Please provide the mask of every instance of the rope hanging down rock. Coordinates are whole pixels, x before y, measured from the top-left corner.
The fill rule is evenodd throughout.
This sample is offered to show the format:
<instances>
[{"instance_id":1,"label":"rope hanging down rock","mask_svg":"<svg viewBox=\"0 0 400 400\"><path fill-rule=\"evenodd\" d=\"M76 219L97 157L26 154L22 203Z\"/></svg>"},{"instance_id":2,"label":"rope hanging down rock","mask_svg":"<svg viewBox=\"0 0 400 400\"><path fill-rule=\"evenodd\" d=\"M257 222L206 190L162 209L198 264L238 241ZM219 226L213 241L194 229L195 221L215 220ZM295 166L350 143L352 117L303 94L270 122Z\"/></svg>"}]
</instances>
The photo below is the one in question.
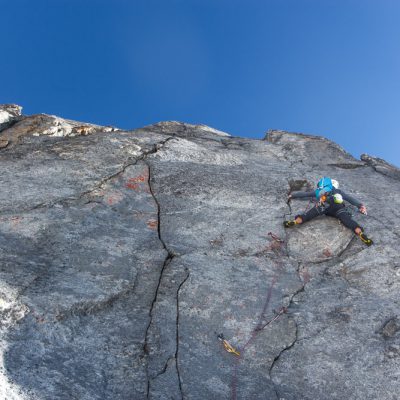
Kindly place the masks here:
<instances>
[{"instance_id":1,"label":"rope hanging down rock","mask_svg":"<svg viewBox=\"0 0 400 400\"><path fill-rule=\"evenodd\" d=\"M238 367L240 362L243 358L244 353L248 347L255 339L260 332L287 312L287 307L281 307L278 311L274 311L276 315L265 323L265 316L272 297L273 289L283 268L283 263L282 258L283 254L282 252L285 241L283 240L277 235L269 231L267 236L271 237L272 241L268 247L278 258L277 264L279 271L274 276L268 289L262 309L256 325L251 332L250 337L241 349L237 349L228 342L222 333L217 336L222 343L225 350L233 355L237 356L234 367L234 373L232 379L232 400L237 400Z\"/></svg>"}]
</instances>

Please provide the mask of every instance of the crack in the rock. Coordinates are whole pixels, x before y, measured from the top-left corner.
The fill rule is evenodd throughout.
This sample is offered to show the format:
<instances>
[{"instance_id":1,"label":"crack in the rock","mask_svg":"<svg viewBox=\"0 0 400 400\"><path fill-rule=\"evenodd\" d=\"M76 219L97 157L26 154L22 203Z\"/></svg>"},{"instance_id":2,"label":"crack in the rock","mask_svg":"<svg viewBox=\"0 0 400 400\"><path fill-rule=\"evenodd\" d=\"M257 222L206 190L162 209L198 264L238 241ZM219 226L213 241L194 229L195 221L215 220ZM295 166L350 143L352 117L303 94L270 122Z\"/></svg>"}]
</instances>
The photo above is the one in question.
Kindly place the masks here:
<instances>
[{"instance_id":1,"label":"crack in the rock","mask_svg":"<svg viewBox=\"0 0 400 400\"><path fill-rule=\"evenodd\" d=\"M169 137L165 140L157 143L153 145L153 148L148 151L143 152L143 154L131 162L127 161L118 169L118 171L102 179L96 184L94 188L85 191L81 193L76 197L68 197L59 199L49 202L42 202L37 204L32 207L22 208L17 212L24 213L33 211L38 209L45 208L52 208L58 205L65 205L67 206L76 201L81 201L85 197L89 195L95 191L101 189L101 187L109 181L125 173L126 169L131 166L137 165L141 161L145 160L148 155L154 154L160 150L168 141L174 139L173 137ZM13 209L4 209L0 212L2 213L12 212L16 210ZM85 204L96 201L90 200L89 199Z\"/></svg>"},{"instance_id":2,"label":"crack in the rock","mask_svg":"<svg viewBox=\"0 0 400 400\"><path fill-rule=\"evenodd\" d=\"M144 160L148 168L148 184L150 192L156 204L157 208L158 223L157 225L158 237L163 246L164 250L167 252L167 256L164 262L164 264L160 273L159 279L152 305L150 311L150 318L148 326L146 330L144 349L145 354L149 355L149 332L153 318L153 310L157 300L159 290L166 267L169 265L176 256L171 250L170 251L162 237L161 230L161 206L155 194L152 184L153 173L150 164ZM189 271L178 287L176 295L177 306L176 329L176 334L175 363L177 374L179 388L181 395L182 400L183 398L180 373L178 361L179 345L179 293L183 285L189 277ZM147 381L147 397L149 400L150 392L150 388L151 380L148 369L146 369ZM171 357L169 357L163 369L156 377L166 372Z\"/></svg>"},{"instance_id":3,"label":"crack in the rock","mask_svg":"<svg viewBox=\"0 0 400 400\"><path fill-rule=\"evenodd\" d=\"M275 365L278 361L283 353L289 350L295 345L298 340L298 325L294 319L293 319L296 328L295 331L295 337L293 341L279 352L279 353L273 360L269 369L269 374L272 384L273 382L275 393L276 391L277 398L279 399L281 398L278 390L276 385L272 379L271 376L272 371Z\"/></svg>"},{"instance_id":4,"label":"crack in the rock","mask_svg":"<svg viewBox=\"0 0 400 400\"><path fill-rule=\"evenodd\" d=\"M131 166L137 165L140 161L144 161L148 165L145 160L149 155L157 153L168 141L173 139L172 137L168 137L166 140L157 143L153 145L153 148L148 151L143 152L142 155L137 158L132 162L128 162L124 163L120 170L113 174L107 177L102 179L92 190L86 191L82 193L76 198L66 199L73 201L79 201L84 197L89 195L93 192L100 189L105 184L109 181L125 173L126 169ZM150 181L150 177L149 175L148 185L151 193L159 209L159 204L158 204L151 187ZM161 239L159 235L160 241ZM150 167L149 170L150 173Z\"/></svg>"},{"instance_id":5,"label":"crack in the rock","mask_svg":"<svg viewBox=\"0 0 400 400\"><path fill-rule=\"evenodd\" d=\"M278 399L281 398L278 387L273 380L271 375L273 369L280 358L284 352L288 351L295 346L295 344L307 338L299 339L299 326L294 316L292 319L295 325L295 336L293 341L282 349L277 356L273 360L269 369L269 375ZM314 264L312 265L328 262L335 265L343 260L341 257L356 239L354 235L342 250L336 256L331 258L331 259L319 261L309 262L309 264ZM295 299L300 293L304 292L308 282L303 282L302 286L297 290L293 294L290 299L287 308L288 311L295 300ZM303 264L301 261L296 260L298 264L297 271L300 280L302 280L300 274L300 270ZM288 250L288 256L290 256L290 252ZM290 205L288 201L287 204L290 208Z\"/></svg>"},{"instance_id":6,"label":"crack in the rock","mask_svg":"<svg viewBox=\"0 0 400 400\"><path fill-rule=\"evenodd\" d=\"M290 203L290 199L288 199L286 203L288 207L289 211L289 212L284 214L283 219L285 220L289 215L289 217L293 215L293 211Z\"/></svg>"},{"instance_id":7,"label":"crack in the rock","mask_svg":"<svg viewBox=\"0 0 400 400\"><path fill-rule=\"evenodd\" d=\"M168 254L168 255L164 261L159 277L159 278L155 292L149 313L150 318L147 326L145 335L144 352L145 354L149 354L149 348L148 339L150 327L152 323L153 312L155 304L157 300L159 290L164 272L164 271L168 264L172 261L173 257Z\"/></svg>"},{"instance_id":8,"label":"crack in the rock","mask_svg":"<svg viewBox=\"0 0 400 400\"><path fill-rule=\"evenodd\" d=\"M335 163L327 164L328 167L335 167L343 169L351 169L364 168L367 166L364 164L358 163L360 164L352 163L348 163L344 162L342 163Z\"/></svg>"},{"instance_id":9,"label":"crack in the rock","mask_svg":"<svg viewBox=\"0 0 400 400\"><path fill-rule=\"evenodd\" d=\"M347 251L351 244L355 242L356 237L357 236L353 235L347 244L337 255L338 256L333 257L332 260L339 261L340 261L342 255Z\"/></svg>"},{"instance_id":10,"label":"crack in the rock","mask_svg":"<svg viewBox=\"0 0 400 400\"><path fill-rule=\"evenodd\" d=\"M283 353L290 350L299 340L305 340L298 338L299 334L299 327L295 319L293 319L295 326L295 337L293 341L283 349L279 353L274 359L270 367L269 371L271 376L272 371L276 364L279 360ZM178 290L177 297L177 331L176 329L177 336L176 353L175 358L177 371L179 379L179 383L182 399L183 397L178 362L179 340L179 291L181 287L189 277L187 276L180 286ZM340 258L343 254L355 240L355 237L352 237L351 239L340 253L332 261L336 263ZM293 294L289 302L289 308L297 295L305 290L307 283L306 283ZM166 370L171 359L171 356L167 361L165 366L163 370L160 374L165 373ZM274 388L278 398L280 398L278 389L274 383ZM291 215L292 211L290 202L288 200L287 205ZM300 266L300 262L299 264L298 273Z\"/></svg>"},{"instance_id":11,"label":"crack in the rock","mask_svg":"<svg viewBox=\"0 0 400 400\"><path fill-rule=\"evenodd\" d=\"M167 251L168 255L167 259L169 258L168 257L172 259L174 257L174 253L169 250L166 245L166 244L162 238L161 231L161 206L155 194L152 184L152 179L153 175L151 165L143 159L143 160L147 166L148 170L148 185L150 193L156 205L157 209L157 222L158 220L157 227L158 237L163 246L163 248Z\"/></svg>"},{"instance_id":12,"label":"crack in the rock","mask_svg":"<svg viewBox=\"0 0 400 400\"><path fill-rule=\"evenodd\" d=\"M186 268L186 275L182 282L180 284L177 290L176 301L177 310L176 323L176 343L175 362L178 379L179 388L182 400L184 399L183 393L182 386L181 376L179 366L179 324L180 318L179 297L179 293L182 287L186 282L188 279L190 275L189 271Z\"/></svg>"},{"instance_id":13,"label":"crack in the rock","mask_svg":"<svg viewBox=\"0 0 400 400\"><path fill-rule=\"evenodd\" d=\"M373 166L374 171L388 178L392 179L396 181L399 181L400 179L400 177L392 176L394 175L384 173L384 172L377 169L376 166Z\"/></svg>"},{"instance_id":14,"label":"crack in the rock","mask_svg":"<svg viewBox=\"0 0 400 400\"><path fill-rule=\"evenodd\" d=\"M395 166L388 163L385 160L377 158L377 159L372 158L368 159L369 158L363 158L362 154L361 159L364 163L366 167L371 167L373 171L386 177L398 181L400 180L400 169ZM387 173L377 168L380 167L389 171Z\"/></svg>"},{"instance_id":15,"label":"crack in the rock","mask_svg":"<svg viewBox=\"0 0 400 400\"><path fill-rule=\"evenodd\" d=\"M289 350L295 345L298 340L298 324L293 316L292 320L295 325L295 337L293 341L288 345L282 349L274 359L271 364L269 370L269 376L274 388L276 394L278 399L281 399L277 386L271 376L272 370L279 359L284 352ZM300 288L295 291L292 295L286 308L286 312L288 312L290 308L293 303L295 298L299 293L304 292L307 283L303 283ZM301 281L300 272L301 262L298 262L297 272Z\"/></svg>"},{"instance_id":16,"label":"crack in the rock","mask_svg":"<svg viewBox=\"0 0 400 400\"><path fill-rule=\"evenodd\" d=\"M176 294L176 342L175 351L174 355L169 356L164 365L161 371L160 371L155 375L151 377L147 370L147 399L151 398L150 397L150 390L151 382L158 378L160 376L166 373L171 361L171 360L175 360L175 365L177 376L179 389L181 394L181 398L183 399L183 394L182 390L180 372L178 363L179 343L179 293L182 287L185 283L189 277L189 271L185 268L186 276L182 280L177 289ZM146 341L145 346L147 346L146 353L149 354L148 343L148 334L146 334ZM153 307L157 300L157 295L154 300ZM149 331L152 320L148 327L148 331ZM171 258L170 262L173 260ZM159 288L158 286L157 292ZM161 279L160 282L161 285Z\"/></svg>"},{"instance_id":17,"label":"crack in the rock","mask_svg":"<svg viewBox=\"0 0 400 400\"><path fill-rule=\"evenodd\" d=\"M116 172L100 180L95 187L82 193L75 197L64 198L48 203L43 202L22 210L19 212L28 212L36 209L53 207L58 204L64 204L69 205L70 202L79 201L99 189L109 181L125 173L128 167L138 164L140 161L144 161L147 166L149 171L148 178L148 186L151 194L157 207L158 223L157 225L158 237L167 255L160 272L157 285L149 313L150 318L145 333L144 354L148 354L148 339L149 331L152 321L153 312L154 308L165 269L175 256L167 247L161 235L160 217L161 209L160 205L152 187L152 171L149 164L145 160L148 156L154 154L158 151L170 140L176 138L170 136L166 139L153 145L153 147L148 151L143 152L141 156L132 161L127 160ZM62 321L70 317L91 315L97 312L110 308L120 299L124 296L132 294L135 290L139 276L137 274L132 285L102 301L92 301L76 304L67 310L59 311L55 316L56 320ZM146 370L148 385L147 387L148 391L147 396L149 396L149 387L150 383L148 371L146 366ZM181 385L178 366L177 371L180 390ZM188 279L187 275L184 280L178 288L178 293L183 283ZM96 201L94 200L89 200L88 203ZM178 350L176 350L176 358ZM165 368L166 371L168 361Z\"/></svg>"},{"instance_id":18,"label":"crack in the rock","mask_svg":"<svg viewBox=\"0 0 400 400\"><path fill-rule=\"evenodd\" d=\"M280 399L279 392L277 386L273 380L271 376L271 372L275 364L278 360L283 352L288 350L293 347L298 339L298 325L295 319L292 318L296 328L295 333L295 338L292 343L284 347L274 359L271 364L269 370L269 376L273 386L275 392L278 400ZM306 283L303 282L301 286L292 294L286 307L281 310L271 321L264 325L265 328L271 322L277 319L282 313L287 313L294 301L294 298L301 292L305 290ZM286 238L284 242L285 244L285 254L282 254L282 258L284 256L290 258L290 253L287 247L287 233ZM300 273L301 262L297 261L297 267L296 271L300 282L302 282L301 278ZM286 202L286 204L291 212L290 200L289 198ZM283 214L283 218L285 218L287 214Z\"/></svg>"},{"instance_id":19,"label":"crack in the rock","mask_svg":"<svg viewBox=\"0 0 400 400\"><path fill-rule=\"evenodd\" d=\"M167 254L166 258L164 261L159 277L158 282L154 295L151 307L149 313L149 321L145 333L145 337L143 350L145 355L149 356L149 333L153 318L154 307L156 303L164 272L166 268L172 261L176 255L168 248L162 237L161 230L161 206L155 194L152 183L153 177L152 169L149 163L145 159L148 155L153 154L159 150L167 141L175 138L170 137L163 142L162 141L162 146L155 150L156 151L149 152L140 160L144 161L148 169L148 187L157 208L157 226L158 238ZM148 369L148 362L146 367L147 387L147 399L149 399L150 393L150 388L151 380ZM168 359L163 371L158 376L165 372L168 364ZM178 289L178 293L182 284L182 282ZM179 370L178 372L178 380L179 378ZM177 366L177 359L176 364Z\"/></svg>"},{"instance_id":20,"label":"crack in the rock","mask_svg":"<svg viewBox=\"0 0 400 400\"><path fill-rule=\"evenodd\" d=\"M164 366L162 370L155 375L155 376L150 379L153 380L154 380L160 376L166 373L167 370L171 361L171 360L175 360L175 358L174 356L170 356L166 361Z\"/></svg>"},{"instance_id":21,"label":"crack in the rock","mask_svg":"<svg viewBox=\"0 0 400 400\"><path fill-rule=\"evenodd\" d=\"M163 275L166 267L172 261L173 257L168 253L160 273L158 282L153 299L150 309L149 314L149 321L145 332L143 350L144 354L148 357L150 353L149 344L149 334L150 328L152 324L154 307L156 303ZM147 392L146 398L149 399L150 393L150 388L151 380L148 368L148 363L147 361L146 366Z\"/></svg>"}]
</instances>

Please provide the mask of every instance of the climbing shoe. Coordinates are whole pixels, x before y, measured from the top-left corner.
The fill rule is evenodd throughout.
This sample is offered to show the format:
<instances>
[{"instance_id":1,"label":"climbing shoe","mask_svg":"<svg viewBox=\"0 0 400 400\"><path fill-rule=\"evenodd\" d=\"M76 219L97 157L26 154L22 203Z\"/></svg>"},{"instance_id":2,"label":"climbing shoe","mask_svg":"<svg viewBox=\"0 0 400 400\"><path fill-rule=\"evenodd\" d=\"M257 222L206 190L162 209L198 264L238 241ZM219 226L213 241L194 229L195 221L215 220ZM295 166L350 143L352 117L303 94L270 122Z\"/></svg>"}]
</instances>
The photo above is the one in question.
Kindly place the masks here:
<instances>
[{"instance_id":1,"label":"climbing shoe","mask_svg":"<svg viewBox=\"0 0 400 400\"><path fill-rule=\"evenodd\" d=\"M365 235L366 234L362 232L357 236L359 236L362 242L364 242L367 246L371 246L373 243L373 241Z\"/></svg>"},{"instance_id":2,"label":"climbing shoe","mask_svg":"<svg viewBox=\"0 0 400 400\"><path fill-rule=\"evenodd\" d=\"M297 223L295 220L290 220L288 221L284 221L283 225L287 228L292 227L298 224Z\"/></svg>"}]
</instances>

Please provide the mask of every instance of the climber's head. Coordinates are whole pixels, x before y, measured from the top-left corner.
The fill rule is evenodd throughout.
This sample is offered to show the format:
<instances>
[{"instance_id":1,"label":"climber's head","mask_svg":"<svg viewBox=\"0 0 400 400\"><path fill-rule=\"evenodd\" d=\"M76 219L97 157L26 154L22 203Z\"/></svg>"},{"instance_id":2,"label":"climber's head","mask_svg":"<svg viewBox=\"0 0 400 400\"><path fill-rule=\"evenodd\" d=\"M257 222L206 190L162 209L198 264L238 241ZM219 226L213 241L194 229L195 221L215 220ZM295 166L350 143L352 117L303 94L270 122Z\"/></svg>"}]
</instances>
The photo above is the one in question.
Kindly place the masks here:
<instances>
[{"instance_id":1,"label":"climber's head","mask_svg":"<svg viewBox=\"0 0 400 400\"><path fill-rule=\"evenodd\" d=\"M333 184L331 178L327 177L324 177L318 181L317 184L317 188L315 192L316 197L318 200L321 199L321 196L325 195L333 190Z\"/></svg>"}]
</instances>

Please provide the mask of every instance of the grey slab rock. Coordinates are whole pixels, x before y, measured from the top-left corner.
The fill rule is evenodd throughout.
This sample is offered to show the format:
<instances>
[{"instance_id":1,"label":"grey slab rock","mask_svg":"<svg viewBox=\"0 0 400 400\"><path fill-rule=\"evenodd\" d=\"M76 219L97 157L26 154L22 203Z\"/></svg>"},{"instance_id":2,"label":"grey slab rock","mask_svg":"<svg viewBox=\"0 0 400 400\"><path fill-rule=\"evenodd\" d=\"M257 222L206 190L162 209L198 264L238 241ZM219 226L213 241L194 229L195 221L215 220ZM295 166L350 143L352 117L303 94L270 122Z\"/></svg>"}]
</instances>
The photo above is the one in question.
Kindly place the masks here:
<instances>
[{"instance_id":1,"label":"grey slab rock","mask_svg":"<svg viewBox=\"0 0 400 400\"><path fill-rule=\"evenodd\" d=\"M0 398L16 400L69 399L341 399L397 399L400 387L399 245L399 169L375 158L357 160L337 145L322 137L270 130L265 141L234 137L209 127L175 122L163 122L128 132L46 116L23 116L14 106L15 118L0 134L9 143L0 150L1 193L0 200ZM312 189L317 179L325 174L339 180L341 187L367 205L368 217L352 209L355 218L376 241L369 249L335 219L324 216L285 232L281 221L315 205L307 201L286 201L290 191ZM227 352L217 335L222 334L241 356ZM394 193L388 203L385 193Z\"/></svg>"},{"instance_id":2,"label":"grey slab rock","mask_svg":"<svg viewBox=\"0 0 400 400\"><path fill-rule=\"evenodd\" d=\"M393 179L400 180L400 172L398 168L382 159L377 157L370 156L366 154L362 154L361 156L361 160L373 167L376 171L393 178Z\"/></svg>"}]
</instances>

